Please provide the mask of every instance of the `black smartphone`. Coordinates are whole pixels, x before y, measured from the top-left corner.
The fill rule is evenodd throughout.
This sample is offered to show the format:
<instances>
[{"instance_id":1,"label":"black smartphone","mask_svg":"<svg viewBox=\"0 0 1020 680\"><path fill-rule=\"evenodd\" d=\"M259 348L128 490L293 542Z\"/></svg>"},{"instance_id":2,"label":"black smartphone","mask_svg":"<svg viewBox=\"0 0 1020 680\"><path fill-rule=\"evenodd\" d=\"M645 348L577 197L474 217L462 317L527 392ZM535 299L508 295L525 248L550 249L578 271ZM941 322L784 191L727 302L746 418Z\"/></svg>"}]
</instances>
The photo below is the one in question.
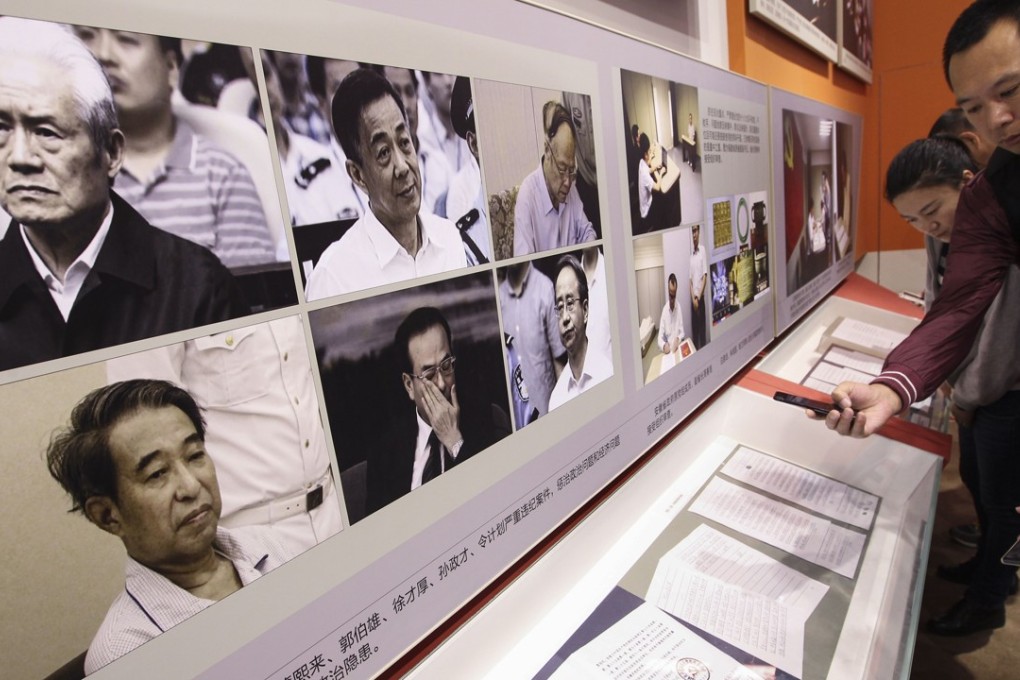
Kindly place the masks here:
<instances>
[{"instance_id":1,"label":"black smartphone","mask_svg":"<svg viewBox=\"0 0 1020 680\"><path fill-rule=\"evenodd\" d=\"M780 402L789 404L808 409L819 415L824 416L828 414L831 410L839 410L835 403L815 400L779 391L774 394L773 399Z\"/></svg>"},{"instance_id":2,"label":"black smartphone","mask_svg":"<svg viewBox=\"0 0 1020 680\"><path fill-rule=\"evenodd\" d=\"M1001 562L1006 565L1013 566L1020 566L1020 537L1001 558Z\"/></svg>"}]
</instances>

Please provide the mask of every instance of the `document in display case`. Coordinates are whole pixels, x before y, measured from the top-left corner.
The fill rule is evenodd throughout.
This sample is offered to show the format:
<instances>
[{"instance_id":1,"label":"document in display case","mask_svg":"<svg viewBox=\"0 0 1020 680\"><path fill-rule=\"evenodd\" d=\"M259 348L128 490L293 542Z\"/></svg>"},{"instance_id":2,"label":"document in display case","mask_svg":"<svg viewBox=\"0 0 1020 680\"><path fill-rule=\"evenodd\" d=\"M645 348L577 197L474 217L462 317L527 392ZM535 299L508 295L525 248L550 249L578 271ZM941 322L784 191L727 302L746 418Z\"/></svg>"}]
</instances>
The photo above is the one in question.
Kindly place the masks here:
<instances>
[{"instance_id":1,"label":"document in display case","mask_svg":"<svg viewBox=\"0 0 1020 680\"><path fill-rule=\"evenodd\" d=\"M913 445L879 436L861 440L839 437L797 410L771 401L767 396L736 385L724 393L662 451L420 666L418 677L436 677L455 668L482 677L554 677L561 668L631 653L620 639L656 640L673 639L682 658L708 665L709 654L737 677L836 678L908 677L940 470L937 448L921 437ZM655 652L658 664L680 663L661 650Z\"/></svg>"},{"instance_id":2,"label":"document in display case","mask_svg":"<svg viewBox=\"0 0 1020 680\"><path fill-rule=\"evenodd\" d=\"M889 291L854 273L835 292L821 303L775 346L755 369L827 395L843 381L869 382L880 373L885 357L920 321L920 310ZM907 421L943 433L948 429L949 400L943 393L937 393L912 405L905 416Z\"/></svg>"}]
</instances>

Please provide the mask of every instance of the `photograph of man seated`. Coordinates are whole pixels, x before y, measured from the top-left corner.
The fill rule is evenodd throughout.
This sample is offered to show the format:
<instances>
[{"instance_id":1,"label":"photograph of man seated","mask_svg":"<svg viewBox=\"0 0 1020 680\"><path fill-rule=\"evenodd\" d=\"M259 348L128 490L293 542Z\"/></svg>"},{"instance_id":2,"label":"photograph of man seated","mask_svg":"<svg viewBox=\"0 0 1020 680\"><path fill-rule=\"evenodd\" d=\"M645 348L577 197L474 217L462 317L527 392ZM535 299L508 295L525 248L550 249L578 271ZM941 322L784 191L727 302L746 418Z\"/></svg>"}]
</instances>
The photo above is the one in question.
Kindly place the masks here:
<instances>
[{"instance_id":1,"label":"photograph of man seated","mask_svg":"<svg viewBox=\"0 0 1020 680\"><path fill-rule=\"evenodd\" d=\"M6 594L9 606L23 614L0 625L0 638L6 641L14 674L42 678L61 667L82 669L86 651L113 598L124 590L124 549L118 537L86 529L80 520L68 518L65 497L41 462L58 426L62 430L85 395L110 395L114 385L168 383L159 394L183 393L201 409L203 450L215 467L218 498L218 527L246 535L250 527L270 531L286 556L297 556L338 534L343 526L339 484L327 445L314 386L310 353L301 317L293 316L233 329L0 386L0 411L32 415L6 419L1 426L6 474L16 480L0 499L0 513L17 519L0 530L0 544L19 546L0 566L0 580L27 584ZM149 599L128 588L140 600L171 618L153 617L163 630L194 610L166 604L182 600L163 588ZM114 474L97 442L88 445L89 459L76 465L87 472L97 465L103 475ZM96 439L122 421L130 410L128 399L121 417L112 412L108 425L96 425L85 438ZM49 630L48 636L38 637L37 630ZM67 602L74 602L73 614L67 611Z\"/></svg>"},{"instance_id":2,"label":"photograph of man seated","mask_svg":"<svg viewBox=\"0 0 1020 680\"><path fill-rule=\"evenodd\" d=\"M0 244L0 371L238 317L251 312L232 274L211 250L157 228L118 194L117 179L129 156L129 142L119 125L114 93L100 63L77 37L57 24L5 17L0 22L0 204L12 219Z\"/></svg>"},{"instance_id":3,"label":"photograph of man seated","mask_svg":"<svg viewBox=\"0 0 1020 680\"><path fill-rule=\"evenodd\" d=\"M185 389L203 406L207 430L206 441L216 461L223 502L222 525L230 528L253 524L272 526L295 553L305 551L342 530L342 519L314 385L314 377L301 316L290 316L115 358L104 362L109 383L135 378L163 379Z\"/></svg>"},{"instance_id":4,"label":"photograph of man seated","mask_svg":"<svg viewBox=\"0 0 1020 680\"><path fill-rule=\"evenodd\" d=\"M364 214L321 254L308 277L306 297L309 301L466 267L468 263L460 233L454 223L427 210L422 203L423 189L422 161L415 140L416 116L409 116L407 106L392 82L375 68L362 67L346 75L333 97L331 110L333 127L346 157L345 170L358 189L367 196L367 208Z\"/></svg>"},{"instance_id":5,"label":"photograph of man seated","mask_svg":"<svg viewBox=\"0 0 1020 680\"><path fill-rule=\"evenodd\" d=\"M119 123L125 138L124 161L114 184L115 190L153 225L210 249L229 269L276 262L277 239L287 242L281 231L274 236L267 223L267 211L279 223L279 203L264 207L248 166L222 145L196 129L204 113L222 119L225 125L240 126L256 133L262 160L260 171L269 170L269 147L265 134L257 134L257 128L239 115L217 111L205 106L196 113L196 105L186 102L178 89L187 65L180 38L85 26L72 26L73 32L84 42L102 66L111 84ZM284 244L282 260L288 260ZM189 116L200 117L192 124Z\"/></svg>"},{"instance_id":6,"label":"photograph of man seated","mask_svg":"<svg viewBox=\"0 0 1020 680\"><path fill-rule=\"evenodd\" d=\"M484 124L478 131L480 151L485 159L485 187L489 194L489 210L495 258L502 259L587 243L601 238L601 229L590 100L587 95L475 79L474 84L474 102L478 118Z\"/></svg>"},{"instance_id":7,"label":"photograph of man seated","mask_svg":"<svg viewBox=\"0 0 1020 680\"><path fill-rule=\"evenodd\" d=\"M483 272L317 310L309 314L325 401L351 523L461 465L510 433L506 378L503 372L502 344L491 273Z\"/></svg>"},{"instance_id":8,"label":"photograph of man seated","mask_svg":"<svg viewBox=\"0 0 1020 680\"><path fill-rule=\"evenodd\" d=\"M701 222L704 213L701 159L701 139L698 128L700 118L697 88L639 73L623 70L621 74L627 155L627 171L630 197L632 230L635 235Z\"/></svg>"},{"instance_id":9,"label":"photograph of man seated","mask_svg":"<svg viewBox=\"0 0 1020 680\"><path fill-rule=\"evenodd\" d=\"M251 526L229 530L219 525L222 502L214 462L205 448L205 425L200 408L187 392L164 381L134 380L116 383L90 392L72 411L69 425L52 438L45 457L51 475L71 497L74 511L82 513L94 526L120 539L127 553L124 589L116 596L92 642L83 667L88 675L247 585L287 561L292 556L270 528Z\"/></svg>"}]
</instances>

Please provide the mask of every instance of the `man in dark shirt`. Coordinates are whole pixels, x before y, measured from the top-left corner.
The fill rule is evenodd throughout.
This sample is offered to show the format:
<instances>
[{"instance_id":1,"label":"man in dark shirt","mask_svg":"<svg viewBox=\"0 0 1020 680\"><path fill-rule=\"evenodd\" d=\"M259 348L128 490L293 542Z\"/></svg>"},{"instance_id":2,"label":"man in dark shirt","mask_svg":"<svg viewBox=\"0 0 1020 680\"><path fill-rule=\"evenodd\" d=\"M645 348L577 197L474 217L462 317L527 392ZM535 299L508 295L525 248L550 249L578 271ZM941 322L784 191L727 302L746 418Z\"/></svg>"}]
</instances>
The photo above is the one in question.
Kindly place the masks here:
<instances>
[{"instance_id":1,"label":"man in dark shirt","mask_svg":"<svg viewBox=\"0 0 1020 680\"><path fill-rule=\"evenodd\" d=\"M981 136L998 144L985 170L966 186L961 195L955 219L952 248L948 256L942 292L920 325L889 355L881 375L869 385L847 382L838 386L832 396L841 409L829 412L826 425L844 435L859 437L871 435L906 406L931 394L966 357L980 328L985 312L997 294L1010 265L1020 264L1020 183L1020 0L978 0L960 15L947 36L943 57L946 78L958 102Z\"/></svg>"},{"instance_id":2,"label":"man in dark shirt","mask_svg":"<svg viewBox=\"0 0 1020 680\"><path fill-rule=\"evenodd\" d=\"M458 398L456 357L453 353L453 340L449 324L442 312L434 307L421 307L410 312L399 325L394 340L395 355L400 367L402 385L414 410L397 419L383 437L369 465L368 480L368 512L377 510L446 472L510 434L509 417L499 405Z\"/></svg>"},{"instance_id":3,"label":"man in dark shirt","mask_svg":"<svg viewBox=\"0 0 1020 680\"><path fill-rule=\"evenodd\" d=\"M111 90L98 62L79 40L54 24L3 17L0 21L0 205L14 218L0 244L0 370L7 369L228 319L249 313L229 272L206 249L155 229L109 188L123 161L124 136L118 128Z\"/></svg>"},{"instance_id":4,"label":"man in dark shirt","mask_svg":"<svg viewBox=\"0 0 1020 680\"><path fill-rule=\"evenodd\" d=\"M980 135L998 145L985 170L965 186L957 207L941 292L921 324L890 353L881 373L870 385L844 382L831 395L838 406L826 416L826 425L844 435L868 436L906 406L932 393L969 354L990 305L997 295L1010 268L1020 262L1020 198L1016 189L1020 180L1020 0L978 0L962 13L947 35L943 56L946 77L959 105ZM1010 390L991 404L978 408L961 434L974 449L972 488L979 508L982 534L975 557L960 565L939 567L939 577L968 585L965 596L943 615L928 621L928 631L940 635L959 636L1002 627L1005 623L1005 600L1017 590L1016 569L999 561L1020 531L1020 519L1013 510L1020 505L1020 456L1016 434L1020 426L1020 390Z\"/></svg>"}]
</instances>

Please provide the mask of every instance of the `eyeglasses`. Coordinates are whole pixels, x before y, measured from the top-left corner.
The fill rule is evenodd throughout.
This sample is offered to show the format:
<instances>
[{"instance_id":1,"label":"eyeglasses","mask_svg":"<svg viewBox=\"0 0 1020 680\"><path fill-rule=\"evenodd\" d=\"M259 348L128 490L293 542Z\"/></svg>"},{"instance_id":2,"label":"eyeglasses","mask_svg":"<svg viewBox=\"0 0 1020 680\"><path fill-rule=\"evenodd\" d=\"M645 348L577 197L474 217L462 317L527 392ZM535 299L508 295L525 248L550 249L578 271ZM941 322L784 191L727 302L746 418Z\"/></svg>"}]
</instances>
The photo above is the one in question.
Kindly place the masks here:
<instances>
[{"instance_id":1,"label":"eyeglasses","mask_svg":"<svg viewBox=\"0 0 1020 680\"><path fill-rule=\"evenodd\" d=\"M568 296L561 301L557 301L555 305L556 314L561 315L565 309L568 313L572 313L581 300L572 296Z\"/></svg>"},{"instance_id":2,"label":"eyeglasses","mask_svg":"<svg viewBox=\"0 0 1020 680\"><path fill-rule=\"evenodd\" d=\"M577 176L577 169L576 165L572 167L562 164L553 156L552 159L555 169L561 180L571 179L572 180Z\"/></svg>"},{"instance_id":3,"label":"eyeglasses","mask_svg":"<svg viewBox=\"0 0 1020 680\"><path fill-rule=\"evenodd\" d=\"M553 165L556 169L556 174L560 175L560 179L572 179L577 176L577 166L569 167L567 165L563 165L555 158L553 158Z\"/></svg>"},{"instance_id":4,"label":"eyeglasses","mask_svg":"<svg viewBox=\"0 0 1020 680\"><path fill-rule=\"evenodd\" d=\"M552 143L546 139L546 152L553 165L556 172L562 181L568 179L573 180L577 174L577 165L569 166L565 163L561 163L557 158L554 152Z\"/></svg>"},{"instance_id":5,"label":"eyeglasses","mask_svg":"<svg viewBox=\"0 0 1020 680\"><path fill-rule=\"evenodd\" d=\"M412 377L424 381L434 381L435 377L440 373L445 377L449 377L453 374L456 357L451 355L445 358L436 366L426 369L420 374L409 373Z\"/></svg>"}]
</instances>

